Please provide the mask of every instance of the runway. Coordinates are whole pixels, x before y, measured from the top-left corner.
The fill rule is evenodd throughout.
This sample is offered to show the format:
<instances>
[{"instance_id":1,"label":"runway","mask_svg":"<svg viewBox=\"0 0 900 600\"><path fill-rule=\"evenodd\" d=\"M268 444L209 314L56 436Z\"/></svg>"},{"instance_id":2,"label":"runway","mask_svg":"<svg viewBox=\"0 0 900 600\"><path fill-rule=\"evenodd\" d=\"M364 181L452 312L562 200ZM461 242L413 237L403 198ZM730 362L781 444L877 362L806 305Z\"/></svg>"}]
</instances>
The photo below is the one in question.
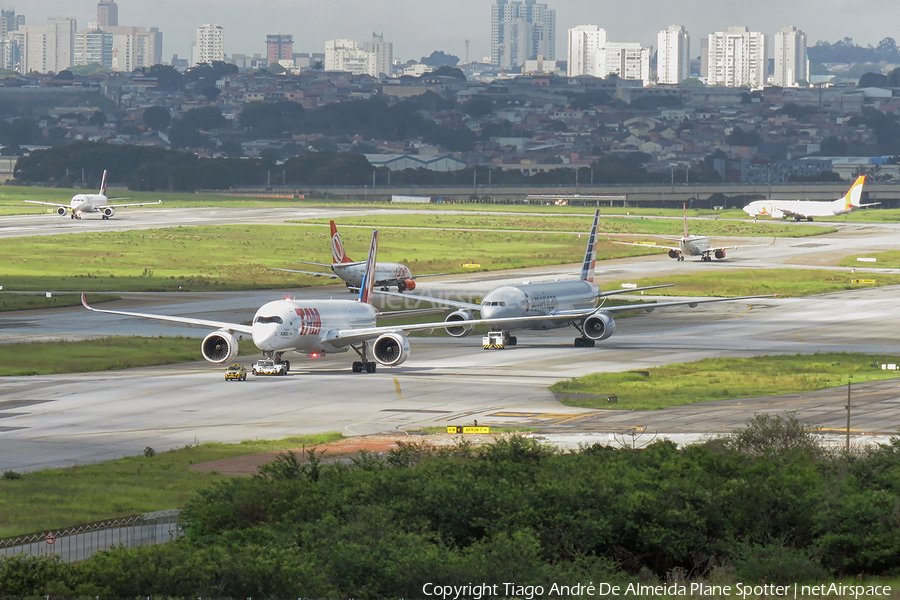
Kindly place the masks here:
<instances>
[{"instance_id":1,"label":"runway","mask_svg":"<svg viewBox=\"0 0 900 600\"><path fill-rule=\"evenodd\" d=\"M547 388L556 381L595 372L639 369L715 356L749 356L780 353L863 352L900 362L894 325L900 318L896 287L870 289L804 298L744 301L665 310L617 320L617 334L592 349L573 348L574 330L521 333L518 346L501 351L482 351L479 338L411 337L411 358L399 368L380 368L376 374L351 374L352 353L311 360L291 354L292 372L288 377L252 378L245 382L224 382L223 368L202 362L125 371L0 379L0 470L27 471L49 466L69 466L141 453L147 446L159 451L195 443L272 439L317 432L342 431L348 435L403 431L420 427L468 424L535 427L538 432L587 432L610 435L641 430L675 434L718 434L741 426L755 412L797 410L800 417L834 430L845 426L844 394L825 391L787 398L713 402L650 412L576 409L563 405ZM838 233L802 239L779 239L774 246L735 251L723 263L675 262L660 256L604 261L596 265L600 285L625 278L710 269L829 268L847 254L895 248L898 225L845 224ZM70 339L119 334L204 336L210 330L89 312L79 308L0 313L0 341ZM301 290L181 294L122 294L123 300L103 307L239 322L248 321L262 303L290 294L300 297L350 297L342 287ZM107 221L61 219L51 228L56 234L105 227L141 228L193 223L266 222L297 218L299 210L269 209L167 209L169 217L142 208ZM859 385L860 411L852 416L855 435L891 435L900 429L900 381ZM576 264L500 273L483 273L430 278L423 290L477 295L502 283L570 278L578 271ZM0 236L33 235L35 230L17 216L0 218ZM310 217L334 216L332 209L302 209Z\"/></svg>"}]
</instances>

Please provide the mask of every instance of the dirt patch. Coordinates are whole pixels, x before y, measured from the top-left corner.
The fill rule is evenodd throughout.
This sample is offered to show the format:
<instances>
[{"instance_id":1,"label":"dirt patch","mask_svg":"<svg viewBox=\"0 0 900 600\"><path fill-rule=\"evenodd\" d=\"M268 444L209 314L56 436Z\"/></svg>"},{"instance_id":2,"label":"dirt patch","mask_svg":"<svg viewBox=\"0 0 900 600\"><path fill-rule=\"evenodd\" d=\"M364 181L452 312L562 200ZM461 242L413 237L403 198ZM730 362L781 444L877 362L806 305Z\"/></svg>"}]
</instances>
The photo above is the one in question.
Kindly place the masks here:
<instances>
[{"instance_id":1,"label":"dirt patch","mask_svg":"<svg viewBox=\"0 0 900 600\"><path fill-rule=\"evenodd\" d=\"M293 449L301 458L305 458L304 452L312 448L319 452L324 452L324 460L344 458L356 455L363 450L379 454L383 454L398 446L398 442L407 443L421 443L433 446L453 446L463 439L475 445L488 444L508 434L461 435L451 434L421 435L407 436L381 434L368 436L350 437L330 443L311 447ZM216 472L231 476L252 476L258 473L261 466L274 461L284 451L260 453L199 463L189 466L191 470L203 472Z\"/></svg>"}]
</instances>

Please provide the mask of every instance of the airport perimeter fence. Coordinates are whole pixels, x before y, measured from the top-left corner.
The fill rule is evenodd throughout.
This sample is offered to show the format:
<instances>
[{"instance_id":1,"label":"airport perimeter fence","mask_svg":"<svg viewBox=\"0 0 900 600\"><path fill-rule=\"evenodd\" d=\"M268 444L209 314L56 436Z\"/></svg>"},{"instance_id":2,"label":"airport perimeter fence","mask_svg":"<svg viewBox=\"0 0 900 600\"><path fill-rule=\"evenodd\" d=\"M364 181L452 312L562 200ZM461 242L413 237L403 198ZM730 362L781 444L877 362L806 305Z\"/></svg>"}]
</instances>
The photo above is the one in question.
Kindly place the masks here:
<instances>
[{"instance_id":1,"label":"airport perimeter fence","mask_svg":"<svg viewBox=\"0 0 900 600\"><path fill-rule=\"evenodd\" d=\"M96 552L109 549L113 547L133 548L166 543L184 535L178 523L182 509L172 509L113 519L32 534L0 539L0 557L8 557L20 555L39 556L58 555L63 562L74 562L86 559Z\"/></svg>"}]
</instances>

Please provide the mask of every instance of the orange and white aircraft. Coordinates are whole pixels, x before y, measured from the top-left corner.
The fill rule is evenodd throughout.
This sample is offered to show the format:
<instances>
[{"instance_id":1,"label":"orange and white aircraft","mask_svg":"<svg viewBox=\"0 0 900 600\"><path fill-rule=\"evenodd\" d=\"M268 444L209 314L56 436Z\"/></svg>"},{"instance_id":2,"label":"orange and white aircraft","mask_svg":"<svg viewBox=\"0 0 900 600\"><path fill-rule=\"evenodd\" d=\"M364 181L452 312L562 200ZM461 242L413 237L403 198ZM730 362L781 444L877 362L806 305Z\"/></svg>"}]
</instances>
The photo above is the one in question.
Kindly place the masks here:
<instances>
[{"instance_id":1,"label":"orange and white aircraft","mask_svg":"<svg viewBox=\"0 0 900 600\"><path fill-rule=\"evenodd\" d=\"M774 199L754 201L742 208L748 215L755 218L762 216L768 216L774 219L782 218L787 219L813 221L814 217L828 217L846 214L861 208L877 205L881 203L860 204L865 178L865 174L858 177L848 191L842 198L832 201L790 200L780 200Z\"/></svg>"},{"instance_id":2,"label":"orange and white aircraft","mask_svg":"<svg viewBox=\"0 0 900 600\"><path fill-rule=\"evenodd\" d=\"M366 266L366 262L353 261L346 253L333 219L330 223L331 233L331 245L333 257L333 264L327 264L304 261L294 261L299 263L331 268L332 274L317 272L278 268L271 269L283 271L307 274L317 277L340 278L345 282L348 288L357 289L361 286ZM415 278L408 267L398 263L378 262L375 266L375 276L374 286L386 291L389 286L396 286L399 292L410 291L416 288Z\"/></svg>"},{"instance_id":3,"label":"orange and white aircraft","mask_svg":"<svg viewBox=\"0 0 900 600\"><path fill-rule=\"evenodd\" d=\"M45 202L30 200L24 200L24 202L56 207L57 214L64 217L68 212L72 219L81 219L83 214L99 212L104 220L114 216L116 208L131 206L140 206L161 204L162 200L153 202L122 204L111 204L110 201L129 199L127 197L110 199L106 196L107 184L106 186L107 171L104 170L100 189L98 194L75 194L68 204Z\"/></svg>"}]
</instances>

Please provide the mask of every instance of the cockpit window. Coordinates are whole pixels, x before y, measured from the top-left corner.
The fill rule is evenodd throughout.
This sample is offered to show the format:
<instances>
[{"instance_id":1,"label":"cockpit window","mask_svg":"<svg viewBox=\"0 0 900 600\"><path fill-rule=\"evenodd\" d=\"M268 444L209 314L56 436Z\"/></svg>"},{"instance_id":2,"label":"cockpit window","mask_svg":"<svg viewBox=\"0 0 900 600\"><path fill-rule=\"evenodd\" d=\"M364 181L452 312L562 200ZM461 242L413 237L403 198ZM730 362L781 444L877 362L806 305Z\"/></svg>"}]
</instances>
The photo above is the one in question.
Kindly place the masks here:
<instances>
[{"instance_id":1,"label":"cockpit window","mask_svg":"<svg viewBox=\"0 0 900 600\"><path fill-rule=\"evenodd\" d=\"M506 303L503 301L491 301L483 303L482 302L483 306L498 306L505 307Z\"/></svg>"},{"instance_id":2,"label":"cockpit window","mask_svg":"<svg viewBox=\"0 0 900 600\"><path fill-rule=\"evenodd\" d=\"M259 316L255 319L254 323L258 323L265 324L270 323L283 324L282 318L278 316L274 316L268 317Z\"/></svg>"}]
</instances>

